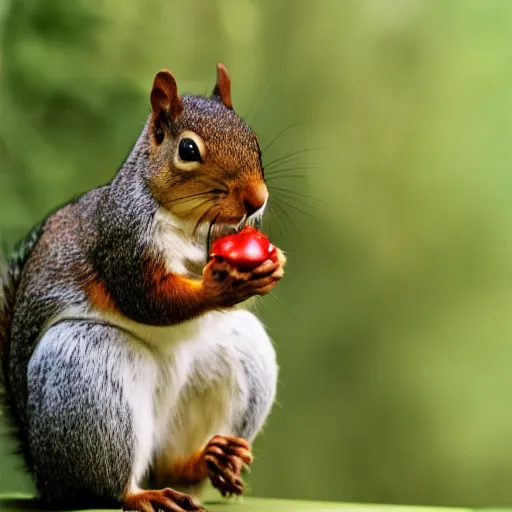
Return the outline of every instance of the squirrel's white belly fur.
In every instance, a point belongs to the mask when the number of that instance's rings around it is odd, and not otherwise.
[[[246,373],[247,366],[257,371],[267,384],[269,398],[259,406],[263,409],[254,415],[256,423],[251,430],[255,435],[261,427],[274,400],[278,369],[274,347],[259,319],[250,312],[241,309],[211,312],[200,317],[174,326],[156,327],[136,323],[126,318],[92,310],[87,313],[69,310],[56,317],[43,331],[64,320],[84,320],[116,326],[125,333],[127,345],[126,357],[120,369],[125,392],[134,418],[135,456],[131,486],[134,491],[157,459],[171,468],[174,461],[186,459],[198,453],[214,435],[235,435],[235,427],[243,422],[249,403],[250,385]]]

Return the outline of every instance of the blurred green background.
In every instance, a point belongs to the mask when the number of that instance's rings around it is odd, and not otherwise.
[[[512,3],[502,0],[245,0],[186,1],[0,0],[0,235],[7,248],[49,210],[77,194],[109,180],[129,150],[149,112],[149,93],[154,73],[167,66],[175,74],[180,91],[204,94],[213,88],[216,61],[224,61],[231,73],[235,109],[249,121],[260,137],[267,164],[269,180],[275,191],[267,226],[274,242],[289,252],[288,276],[264,302],[261,315],[275,340],[281,367],[278,403],[258,443],[250,485],[255,495],[391,503],[481,506],[512,505],[512,10]],[[0,491],[32,489],[4,436],[0,442]]]

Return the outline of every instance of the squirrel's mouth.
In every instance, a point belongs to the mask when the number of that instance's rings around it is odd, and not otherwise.
[[[238,222],[218,222],[217,220],[218,216],[213,218],[205,227],[206,233],[206,244],[207,258],[211,252],[212,245],[214,241],[225,236],[237,233],[245,227],[250,226],[260,230],[263,222],[262,215],[254,215],[250,216],[245,216]]]

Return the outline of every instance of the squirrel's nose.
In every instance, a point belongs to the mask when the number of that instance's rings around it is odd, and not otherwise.
[[[264,183],[259,183],[256,185],[248,186],[243,190],[242,195],[242,199],[247,215],[250,216],[264,206],[267,200],[269,195],[267,187]]]

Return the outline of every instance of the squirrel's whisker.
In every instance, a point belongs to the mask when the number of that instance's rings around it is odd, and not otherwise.
[[[300,124],[300,122],[295,122],[281,130],[262,151],[262,153],[263,153],[267,152],[278,139],[288,131],[296,126]]]
[[[262,109],[258,108],[254,117],[251,117],[253,112],[254,108],[258,102],[262,105],[266,104],[270,96],[272,88],[272,85],[269,85],[266,92],[262,94],[263,88],[260,88],[259,93],[254,99],[248,110],[242,117],[248,124],[252,125]],[[262,97],[264,98],[262,102],[259,101]]]
[[[296,157],[299,155],[315,151],[319,151],[322,149],[320,148],[310,148],[301,150],[289,153],[272,161],[264,166],[265,168],[269,168],[274,166],[279,162],[281,162],[289,158]]]
[[[271,215],[271,220],[276,219],[275,225],[276,224],[278,223],[279,230],[278,233],[280,235],[282,234],[285,227],[284,221],[283,220],[280,216],[278,210],[277,212],[276,204],[269,204],[269,208]],[[272,223],[270,223],[270,227],[271,231],[272,231]]]
[[[200,202],[200,203],[193,207],[188,210],[185,215],[185,219],[189,219],[193,216],[195,211],[202,207],[210,201],[211,200],[207,199]]]
[[[282,198],[279,198],[279,203],[280,201],[281,206],[285,205],[290,208],[299,212],[311,218],[320,222],[321,220],[319,217],[296,206],[289,203]]]
[[[307,200],[297,196],[292,196],[280,191],[274,191],[273,193],[275,197],[278,201],[282,201],[282,199],[285,199],[292,202],[292,203],[305,208],[321,216],[325,216],[325,212],[319,207],[307,201]]]
[[[196,223],[196,224],[193,231],[194,235],[196,234],[199,227],[200,226],[207,216],[216,205],[214,203],[213,205],[206,209],[206,211],[201,215]],[[216,218],[219,216],[217,215],[215,218]]]
[[[206,260],[208,260],[209,255],[212,241],[212,232],[215,227],[215,225],[216,221],[220,214],[221,213],[217,213],[210,222],[208,226],[207,236],[206,247],[207,252],[206,256]]]
[[[302,174],[291,175],[285,174],[286,175],[273,176],[267,177],[265,180],[266,183],[276,181],[282,179],[291,179],[295,178],[300,179],[309,178],[309,176]]]
[[[212,184],[216,186],[216,188],[210,192],[214,193],[217,189],[225,193],[227,193],[229,190],[225,183],[222,181],[213,177],[203,177],[198,180],[206,184]]]
[[[293,172],[302,171],[308,172],[317,171],[318,169],[317,167],[309,166],[299,166],[283,167],[278,166],[271,168],[267,174],[270,175],[285,174],[289,172]],[[288,162],[286,162],[281,165],[288,165]]]
[[[209,190],[198,193],[196,193],[185,196],[180,197],[169,201],[169,204],[173,204],[177,202],[181,202],[189,199],[198,197],[202,196],[215,194],[216,193],[212,190]]]
[[[268,293],[276,300],[276,301],[280,303],[284,310],[296,321],[301,324],[302,324],[301,320],[292,313],[284,304],[275,293],[271,292]]]
[[[272,161],[268,163],[265,164],[264,167],[267,170],[273,170],[282,166],[292,164],[295,162],[299,162],[304,159],[304,156],[287,156],[285,160],[284,158],[278,161]]]
[[[298,196],[304,198],[309,199],[322,204],[326,203],[322,200],[316,197],[306,194],[292,190],[286,189],[279,187],[272,186],[270,189],[272,191],[277,191],[289,194]]]
[[[295,223],[285,208],[282,207],[279,203],[275,203],[274,205],[286,218],[292,226],[299,237],[301,237],[301,236],[300,232]],[[284,226],[284,220],[283,222],[282,220],[283,224]]]

